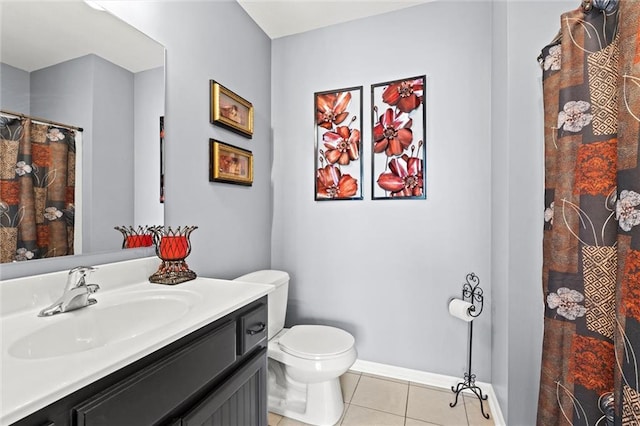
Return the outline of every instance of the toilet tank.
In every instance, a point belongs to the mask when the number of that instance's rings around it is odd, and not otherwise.
[[[290,278],[287,272],[275,270],[261,270],[238,277],[234,280],[240,281],[257,283],[271,285],[276,288],[268,294],[268,338],[269,340],[283,329],[285,320],[287,304],[289,280]]]

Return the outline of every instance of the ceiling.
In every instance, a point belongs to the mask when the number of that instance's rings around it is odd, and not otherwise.
[[[163,65],[164,57],[164,48],[107,12],[98,11],[90,7],[82,0],[54,1],[50,0],[30,1],[0,0],[0,61],[29,72],[68,60],[94,53],[133,72],[137,72]],[[381,14],[434,0],[237,0],[240,5],[268,36],[273,39],[374,15]],[[98,4],[108,0],[98,0]],[[203,0],[208,1],[225,1],[221,0]]]
[[[49,1],[28,1],[0,0],[0,61],[22,70],[30,72],[65,61],[93,53],[134,73],[164,65],[164,48],[137,30],[106,12],[93,9],[82,0]]]
[[[377,15],[435,0],[236,0],[272,40],[278,38],[365,17]]]

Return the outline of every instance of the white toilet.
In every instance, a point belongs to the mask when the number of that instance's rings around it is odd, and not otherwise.
[[[286,272],[273,270],[263,270],[244,275],[235,279],[241,281],[275,285],[275,290],[268,295],[268,405],[269,411],[312,425],[335,425],[341,418],[344,406],[339,378],[353,365],[357,356],[354,337],[346,331],[333,327],[318,325],[296,325],[289,329],[284,328],[289,282],[289,276]]]

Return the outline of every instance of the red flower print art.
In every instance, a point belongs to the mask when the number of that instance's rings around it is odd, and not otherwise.
[[[340,124],[346,119],[349,114],[347,110],[351,100],[352,96],[350,92],[347,91],[343,92],[322,94],[316,96],[316,121],[317,125],[326,129],[331,130],[336,125]]]
[[[389,85],[382,94],[382,99],[384,103],[392,106],[396,106],[399,111],[406,113],[408,113],[418,108],[421,104],[423,99],[424,80],[422,77],[417,79],[412,79],[396,82]]]
[[[335,132],[326,132],[323,136],[324,145],[327,149],[325,156],[328,162],[332,164],[337,162],[341,165],[346,165],[350,163],[350,161],[358,160],[359,156],[360,131],[356,129],[351,129],[345,126],[339,126]]]
[[[426,199],[425,187],[426,149],[425,143],[426,129],[426,113],[425,109],[426,75],[385,82],[372,85],[371,100],[372,125],[371,130],[372,180],[372,199],[390,199],[405,198]]]
[[[360,183],[362,176],[361,146],[362,128],[362,86],[358,87],[315,93],[314,105],[315,109],[315,201],[354,199],[362,199],[362,187]]]
[[[380,187],[386,191],[390,192],[391,197],[414,197],[421,196],[423,192],[423,184],[422,161],[419,157],[410,157],[405,154],[403,156],[395,158],[389,161],[389,172],[382,173],[378,178],[377,182]]]
[[[413,134],[411,129],[412,121],[407,114],[399,112],[395,113],[389,107],[384,114],[379,118],[378,123],[373,127],[374,148],[373,146],[374,153],[378,153],[385,152],[387,156],[401,155],[411,144],[413,140]]]
[[[317,196],[321,198],[331,199],[340,198],[347,198],[352,197],[358,192],[358,181],[348,174],[343,175],[336,165],[328,165],[323,168],[317,170]]]

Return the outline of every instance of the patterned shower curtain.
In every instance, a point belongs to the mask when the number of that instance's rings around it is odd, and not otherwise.
[[[74,233],[75,155],[76,131],[50,125],[36,123],[27,118],[21,119],[0,115],[0,263],[69,255],[74,253]]]
[[[638,366],[640,351],[640,170],[638,166],[640,109],[640,0],[620,0],[618,9],[607,12],[594,8],[587,12],[580,8],[562,15],[560,33],[552,43],[544,48],[540,60],[543,70],[545,137],[545,217],[543,283],[545,303],[543,354],[538,410],[538,425],[640,425],[640,399]]]

